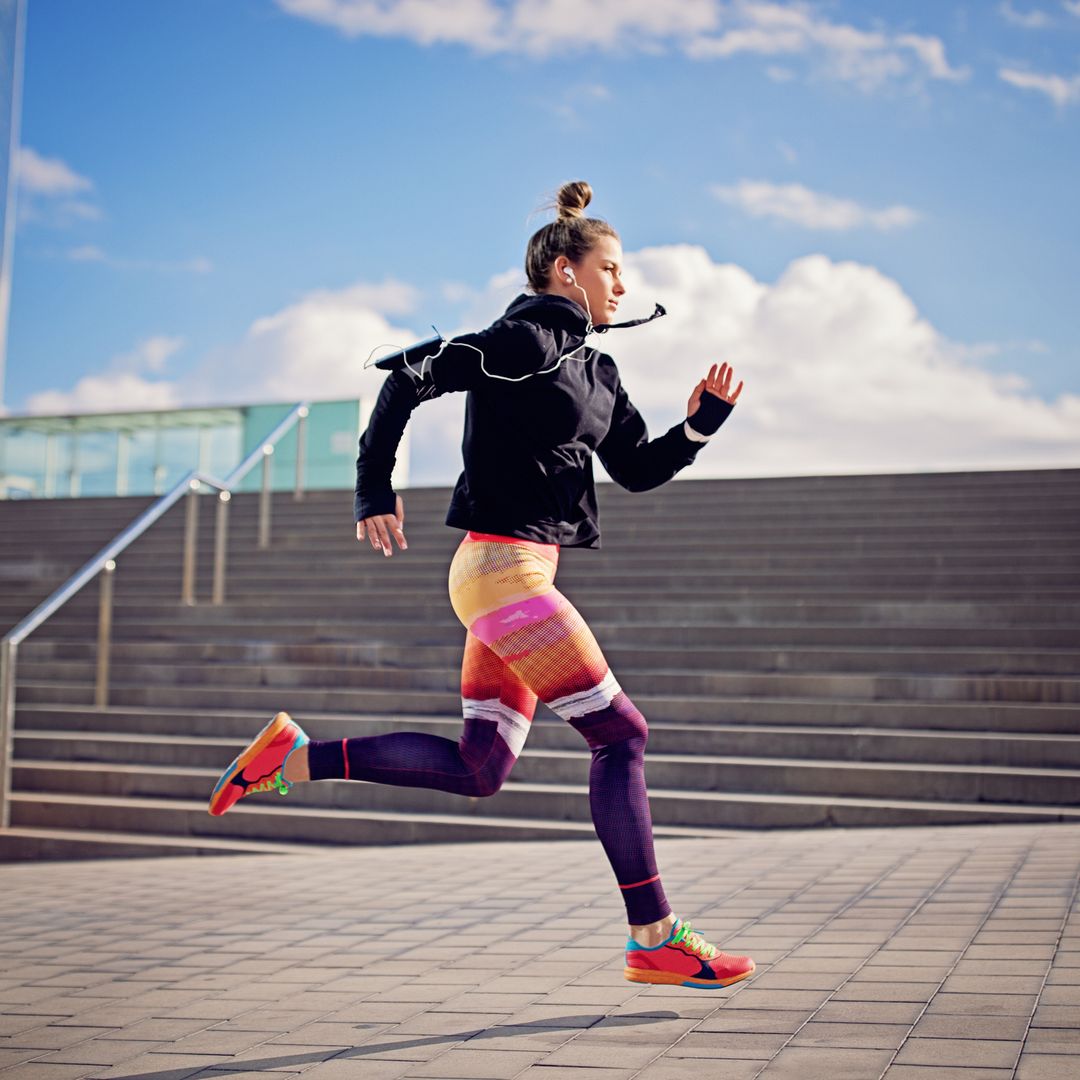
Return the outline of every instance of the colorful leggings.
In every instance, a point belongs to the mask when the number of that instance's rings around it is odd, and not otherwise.
[[[670,912],[657,871],[644,769],[647,722],[616,682],[594,637],[581,615],[554,585],[559,546],[469,532],[449,567],[452,608],[468,631],[462,670],[463,736],[457,741],[422,733],[401,733],[310,743],[309,764],[312,779],[350,779],[441,790],[473,797],[497,793],[521,753],[539,698],[583,735],[591,750],[590,803],[593,822],[622,891],[631,925],[657,922]]]

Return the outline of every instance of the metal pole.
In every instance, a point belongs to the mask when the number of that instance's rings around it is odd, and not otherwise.
[[[302,408],[299,413],[297,429],[296,472],[296,479],[294,493],[294,500],[299,501],[303,499],[304,495],[305,442],[306,423],[309,412],[308,408]]]
[[[95,706],[101,710],[108,706],[110,655],[112,627],[114,574],[116,569],[115,559],[105,563],[100,581],[100,587]]]
[[[0,642],[0,829],[7,829],[10,825],[10,807],[15,699],[15,681],[17,646],[13,641],[5,639]]]
[[[269,547],[270,526],[271,472],[271,458],[274,448],[270,445],[264,445],[263,449],[262,482],[259,507],[259,518],[258,549],[264,550]]]
[[[116,496],[124,496],[128,495],[129,477],[129,465],[131,434],[126,431],[117,431],[116,487]]]
[[[185,605],[195,605],[195,579],[198,524],[198,502],[199,480],[191,480],[187,500],[183,562],[181,600]]]
[[[45,458],[44,493],[45,498],[54,498],[56,493],[56,469],[57,457],[55,432],[50,431],[46,436]]]
[[[225,590],[226,559],[227,555],[229,511],[231,496],[228,491],[221,491],[218,497],[216,520],[212,600],[213,605],[220,605],[224,602]]]

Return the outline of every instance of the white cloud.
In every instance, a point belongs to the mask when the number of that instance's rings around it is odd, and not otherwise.
[[[181,404],[175,385],[168,382],[152,381],[132,372],[110,372],[83,376],[70,391],[48,390],[31,395],[26,404],[26,411],[33,414],[66,415],[84,413],[175,408]]]
[[[93,184],[89,179],[77,173],[61,159],[44,157],[31,148],[24,145],[18,149],[16,163],[17,178],[21,189],[26,193],[56,197],[74,195],[92,190]]]
[[[1062,107],[1080,101],[1080,74],[1069,78],[1054,74],[1042,74],[1009,69],[999,69],[999,76],[1002,80],[1021,89],[1036,91],[1049,97],[1057,106]]]
[[[746,385],[735,414],[687,475],[767,475],[1072,465],[1080,454],[1080,396],[1070,393],[1045,402],[1016,373],[983,370],[986,357],[1045,347],[1039,341],[965,344],[944,338],[920,313],[898,283],[870,266],[813,255],[793,261],[775,283],[760,282],[738,265],[715,263],[701,247],[675,244],[626,254],[627,316],[647,313],[658,299],[671,314],[647,326],[610,333],[596,343],[615,355],[630,395],[656,435],[681,419],[691,388],[714,361],[728,361]],[[229,402],[341,398],[377,395],[383,374],[364,370],[364,360],[376,345],[411,343],[427,335],[400,319],[411,314],[417,298],[413,289],[393,281],[313,293],[254,323],[239,344],[217,349],[179,380],[154,381],[139,372],[160,370],[182,344],[176,338],[149,338],[128,354],[129,368],[83,378],[67,396],[53,390],[32,399],[38,411],[156,407]],[[411,424],[412,484],[450,484],[459,472],[463,395],[450,395],[421,406]],[[481,327],[498,315],[522,284],[520,269],[497,275],[472,295],[470,308],[450,334]]]
[[[1011,0],[1002,0],[998,9],[1000,14],[1007,22],[1025,29],[1041,29],[1052,25],[1052,20],[1048,13],[1040,9],[1030,9],[1026,11],[1020,11],[1013,7]]]
[[[306,398],[331,399],[358,396],[373,376],[363,370],[366,360],[375,347],[408,345],[425,336],[395,320],[413,310],[417,294],[412,287],[394,280],[378,285],[359,283],[340,290],[318,290],[277,312],[256,320],[239,343],[214,349],[185,384],[186,397],[204,402],[283,401]],[[389,351],[383,347],[375,355]]]
[[[1064,8],[1071,14],[1080,17],[1080,0],[1062,0]]]
[[[84,376],[69,390],[50,389],[31,395],[26,404],[26,411],[35,414],[71,414],[179,407],[182,399],[181,389],[173,382],[145,378],[145,374],[160,375],[167,363],[185,344],[182,337],[158,335],[140,341],[128,352],[114,356],[106,365],[103,371]]]
[[[657,4],[654,0],[493,0],[275,0],[282,12],[333,28],[346,36],[402,37],[422,45],[459,44],[484,53],[509,52],[546,56],[558,51],[617,50],[653,53],[676,49],[696,59],[722,59],[746,52],[769,57],[811,55],[824,75],[872,89],[889,80],[908,76],[960,81],[970,72],[949,65],[942,42],[936,37],[863,30],[830,20],[809,3],[784,4],[763,0],[672,0]],[[766,70],[776,82],[794,75],[788,68],[772,65]]]
[[[100,208],[83,196],[93,191],[93,183],[59,158],[45,157],[28,146],[18,148],[15,164],[17,184],[19,189],[18,218],[21,223],[36,222],[56,227],[65,227],[76,221],[99,220],[102,215]]]
[[[920,218],[914,209],[901,205],[876,210],[865,207],[854,201],[813,191],[800,184],[779,184],[744,179],[735,185],[713,185],[710,190],[722,202],[735,206],[755,218],[766,218],[793,223],[805,228],[838,231],[869,227],[883,231],[910,226]]]
[[[122,354],[114,358],[110,365],[111,370],[118,373],[138,373],[144,371],[159,374],[163,372],[167,363],[184,346],[185,341],[182,337],[159,335],[142,340],[128,353]]]
[[[1064,394],[1051,404],[1032,394],[1021,376],[989,373],[957,356],[960,347],[944,338],[924,319],[898,284],[872,267],[815,255],[795,260],[774,284],[759,282],[739,266],[714,263],[702,248],[675,246],[642,250],[627,258],[627,281],[636,307],[647,308],[655,297],[671,314],[647,327],[611,333],[602,343],[616,355],[629,392],[657,435],[683,415],[689,390],[713,361],[729,361],[746,384],[734,416],[717,440],[700,455],[691,475],[739,475],[1014,466],[1074,463],[1080,450],[1080,396]]]

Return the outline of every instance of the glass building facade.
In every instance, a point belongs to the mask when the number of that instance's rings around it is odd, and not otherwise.
[[[163,494],[193,468],[222,479],[268,436],[295,403],[63,416],[13,416],[0,419],[0,498],[51,498]],[[354,485],[358,437],[368,420],[369,404],[365,399],[312,402],[304,433],[304,487],[309,490],[350,488]],[[272,486],[277,490],[290,489],[295,483],[298,428],[294,427],[277,445],[271,459]],[[408,484],[408,431],[399,450],[393,483],[400,488]],[[261,482],[261,469],[254,469],[241,485],[241,490],[256,490]]]

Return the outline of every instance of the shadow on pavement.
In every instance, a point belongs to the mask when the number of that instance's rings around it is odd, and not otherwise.
[[[115,1080],[181,1080],[205,1069],[227,1076],[231,1073],[278,1069],[292,1065],[300,1066],[322,1061],[339,1060],[391,1051],[398,1051],[442,1043],[473,1042],[487,1038],[502,1038],[521,1033],[550,1030],[585,1030],[606,1019],[623,1026],[638,1026],[679,1018],[679,1013],[669,1011],[647,1013],[621,1014],[615,1017],[594,1013],[553,1018],[540,1022],[495,1025],[491,1027],[387,1042],[368,1043],[334,1052],[324,1048],[303,1053],[237,1061],[233,1064],[222,1062],[194,1068],[190,1066],[153,1072],[142,1071]],[[356,1024],[358,1028],[381,1025]]]

